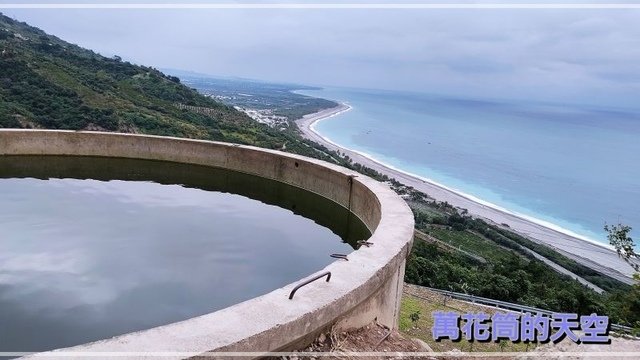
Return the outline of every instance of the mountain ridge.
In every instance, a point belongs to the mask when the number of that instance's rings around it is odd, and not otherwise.
[[[282,132],[256,122],[243,113],[203,95],[181,83],[178,77],[167,75],[152,67],[131,64],[116,56],[109,58],[87,49],[68,43],[37,28],[10,18],[0,13],[0,128],[39,128],[128,132],[232,142],[319,156],[312,146],[292,132]],[[188,107],[208,108],[206,114],[190,111]]]

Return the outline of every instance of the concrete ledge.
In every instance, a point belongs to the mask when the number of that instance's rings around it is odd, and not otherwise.
[[[405,262],[412,243],[414,222],[412,214],[406,203],[385,185],[353,171],[322,161],[276,151],[224,143],[139,135],[89,132],[34,130],[0,130],[0,155],[48,155],[103,156],[171,161],[230,169],[280,181],[322,195],[350,209],[373,231],[370,240],[375,245],[361,248],[349,255],[349,261],[336,261],[320,271],[332,271],[331,282],[318,281],[300,289],[293,300],[288,299],[289,293],[299,281],[264,295],[206,315],[167,325],[74,347],[38,354],[38,358],[63,358],[84,352],[104,352],[104,359],[117,354],[135,358],[155,358],[150,353],[162,352],[165,358],[179,359],[209,352],[255,352],[248,357],[257,357],[259,352],[286,350],[309,343],[317,333],[333,326],[343,329],[361,326],[375,320],[394,329],[397,324]]]

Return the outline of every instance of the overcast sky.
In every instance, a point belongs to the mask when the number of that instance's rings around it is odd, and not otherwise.
[[[640,10],[459,10],[353,10],[266,10],[262,9],[226,10],[78,10],[34,9],[28,10],[0,10],[5,14],[34,25],[61,38],[110,56],[116,54],[133,62],[161,68],[174,68],[210,74],[289,82],[417,91],[479,97],[532,99],[619,105],[633,105],[640,102]],[[0,0],[0,4],[19,2]]]

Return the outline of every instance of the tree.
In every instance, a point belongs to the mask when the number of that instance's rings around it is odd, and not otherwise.
[[[625,295],[623,302],[623,307],[627,308],[628,318],[626,320],[633,325],[635,332],[640,332],[640,320],[638,320],[638,314],[640,314],[640,266],[636,261],[639,257],[634,248],[635,245],[633,240],[629,235],[632,229],[631,226],[620,224],[610,226],[605,224],[604,228],[608,233],[607,237],[611,245],[614,246],[617,252],[636,272],[633,277],[636,282],[629,293]]]
[[[607,237],[611,245],[614,246],[619,256],[623,258],[636,271],[640,271],[640,264],[633,261],[639,258],[638,254],[634,250],[635,245],[633,240],[629,235],[632,229],[630,226],[621,224],[620,223],[616,225],[612,225],[604,224],[604,230],[608,233]]]

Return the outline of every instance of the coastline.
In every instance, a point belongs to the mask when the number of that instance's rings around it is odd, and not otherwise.
[[[315,127],[319,121],[325,120],[339,115],[352,109],[350,105],[341,102],[338,106],[311,114],[306,115],[296,122],[303,136],[323,145],[332,150],[347,154],[353,161],[373,169],[417,190],[422,192],[439,201],[445,201],[456,207],[467,209],[470,215],[481,218],[491,223],[513,231],[534,241],[548,246],[568,257],[584,265],[625,283],[632,284],[632,269],[627,263],[620,259],[614,249],[605,244],[599,243],[551,223],[509,210],[418,175],[410,173],[383,162],[368,154],[341,146],[318,132]]]

